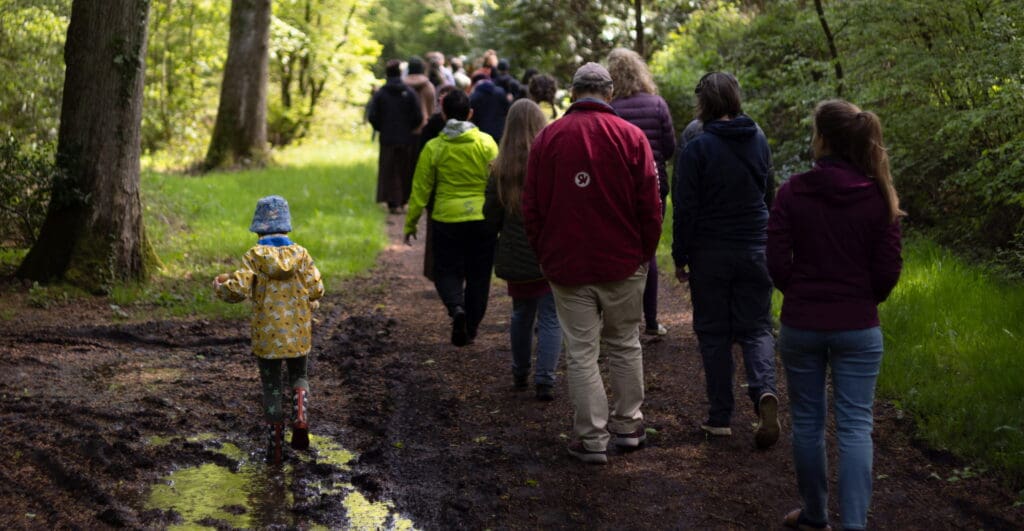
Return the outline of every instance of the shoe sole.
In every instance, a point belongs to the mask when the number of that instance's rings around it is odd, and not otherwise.
[[[702,424],[701,426],[701,430],[710,435],[718,437],[726,437],[732,435],[732,431],[730,427],[719,427]]]
[[[632,449],[638,448],[645,444],[646,440],[646,434],[637,437],[631,436],[613,435],[613,441],[615,445],[621,448]]]
[[[469,340],[468,337],[468,333],[466,327],[466,315],[463,313],[459,313],[454,316],[453,320],[451,340],[452,344],[459,347],[467,345]]]
[[[606,453],[577,452],[570,448],[569,447],[568,453],[572,456],[581,461],[588,464],[607,464],[608,461]]]
[[[758,408],[760,415],[760,424],[755,434],[755,443],[759,449],[765,449],[770,447],[776,443],[779,437],[781,429],[780,423],[778,417],[778,401],[777,397],[767,395],[760,400]]]

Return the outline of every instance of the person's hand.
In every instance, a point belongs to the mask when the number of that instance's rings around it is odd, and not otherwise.
[[[689,274],[684,267],[680,267],[675,270],[675,275],[677,279],[680,283],[687,283],[689,279]]]
[[[412,245],[411,240],[413,240],[417,239],[417,230],[413,230],[410,232],[405,233],[404,238],[404,243],[409,246],[411,246]]]

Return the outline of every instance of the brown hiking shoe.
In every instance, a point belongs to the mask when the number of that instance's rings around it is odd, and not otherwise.
[[[569,444],[567,448],[569,454],[582,462],[590,464],[607,464],[607,451],[597,451],[589,450],[583,445],[582,441],[577,440]]]
[[[646,432],[642,424],[634,431],[626,434],[611,433],[612,440],[615,445],[621,448],[628,449],[634,449],[638,448],[644,444],[646,440]]]

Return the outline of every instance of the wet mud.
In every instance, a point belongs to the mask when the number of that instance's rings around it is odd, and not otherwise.
[[[310,363],[310,417],[314,439],[309,452],[288,451],[283,466],[265,464],[257,373],[248,347],[247,322],[195,320],[118,323],[101,320],[103,301],[83,302],[35,316],[28,311],[4,322],[0,336],[0,521],[6,529],[197,529],[776,529],[785,513],[799,504],[792,467],[784,379],[780,379],[784,438],[768,452],[753,449],[753,412],[738,381],[734,437],[708,440],[697,429],[704,413],[703,378],[685,291],[663,274],[659,310],[670,335],[644,340],[647,446],[631,453],[612,452],[607,466],[585,466],[566,455],[572,415],[561,365],[554,403],[536,401],[531,390],[513,391],[507,330],[511,302],[499,281],[493,285],[491,304],[476,343],[457,349],[448,343],[448,322],[430,283],[420,276],[423,248],[400,245],[400,219],[391,217],[392,242],[371,275],[349,281],[341,292],[330,294],[318,314]],[[877,529],[1018,529],[1024,525],[1016,491],[995,470],[949,482],[967,464],[919,442],[911,419],[881,400],[876,410],[875,492],[870,524]],[[0,288],[14,294],[20,287],[9,283]]]

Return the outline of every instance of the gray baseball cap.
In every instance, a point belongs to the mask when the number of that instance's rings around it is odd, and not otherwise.
[[[610,75],[606,68],[599,64],[594,62],[588,62],[577,69],[573,77],[572,84],[574,86],[587,85],[591,86],[596,85],[611,84],[612,80]]]

